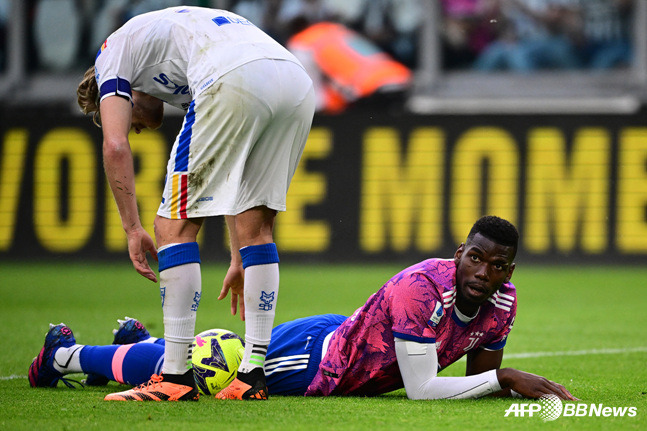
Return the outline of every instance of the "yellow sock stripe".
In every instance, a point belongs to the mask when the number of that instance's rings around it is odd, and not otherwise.
[[[171,219],[175,219],[179,218],[179,214],[178,209],[180,199],[179,174],[172,174],[172,184],[171,207]]]

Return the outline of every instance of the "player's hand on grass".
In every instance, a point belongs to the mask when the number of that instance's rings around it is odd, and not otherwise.
[[[497,377],[503,389],[508,388],[513,390],[525,397],[535,399],[547,394],[553,394],[564,400],[578,400],[562,385],[551,381],[541,376],[510,368],[506,368],[497,370]]]
[[[157,262],[157,251],[151,236],[141,227],[127,232],[129,256],[132,262],[134,267],[139,274],[152,281],[157,283],[157,277],[155,273],[149,265],[146,256],[148,251]]]
[[[220,294],[218,300],[224,299],[227,295],[230,290],[231,292],[231,314],[235,315],[240,307],[240,317],[244,322],[245,318],[244,289],[244,270],[241,262],[240,264],[236,263],[231,264],[225,277],[223,282],[223,286]]]

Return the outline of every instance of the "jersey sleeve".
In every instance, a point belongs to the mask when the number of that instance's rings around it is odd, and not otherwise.
[[[437,377],[437,370],[438,364],[435,344],[426,345],[395,339],[395,346],[397,361],[408,399],[458,399],[479,398],[501,389],[495,370],[490,370],[480,374],[461,377]]]
[[[505,322],[496,336],[488,343],[481,346],[483,349],[493,351],[500,350],[504,348],[506,344],[508,336],[513,326],[516,315],[517,304],[516,297],[498,293],[503,298],[496,300],[502,304],[508,304],[508,312],[505,316]]]
[[[117,95],[126,98],[132,102],[132,95],[131,84],[133,77],[134,69],[132,51],[130,39],[123,34],[112,34],[104,43],[98,53],[95,62],[95,72],[101,100],[109,96]]]
[[[389,287],[389,306],[393,323],[392,331],[395,337],[400,339],[422,343],[435,343],[436,339],[435,327],[443,312],[442,301],[434,295],[435,290],[429,279],[418,273],[402,276]],[[440,317],[436,316],[440,313]]]

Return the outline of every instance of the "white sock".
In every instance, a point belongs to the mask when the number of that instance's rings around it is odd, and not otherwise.
[[[201,293],[200,263],[189,263],[165,269],[160,272],[160,288],[163,300],[165,351],[164,362],[162,368],[162,373],[171,374],[184,374],[190,368],[191,356],[190,346],[194,338],[196,315]]]
[[[238,370],[246,373],[259,366],[263,368],[274,322],[279,286],[279,267],[278,263],[250,266],[245,269],[244,293],[245,299],[245,352]]]
[[[55,351],[53,365],[56,370],[64,374],[75,373],[79,373],[83,372],[80,361],[80,353],[84,345],[76,344],[69,347],[60,347]]]

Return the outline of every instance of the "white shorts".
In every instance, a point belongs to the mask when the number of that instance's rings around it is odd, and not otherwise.
[[[224,75],[193,100],[184,119],[182,129],[175,141],[170,155],[162,201],[157,214],[168,219],[196,218],[221,215],[235,215],[253,207],[264,206],[279,211],[284,211],[288,188],[304,148],[310,129],[314,111],[314,94],[311,80],[302,67],[290,61],[263,59],[248,63]]]

